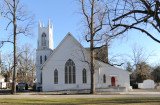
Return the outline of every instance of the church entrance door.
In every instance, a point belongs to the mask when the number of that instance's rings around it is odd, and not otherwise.
[[[112,76],[111,81],[112,86],[115,86],[115,77],[113,77]]]

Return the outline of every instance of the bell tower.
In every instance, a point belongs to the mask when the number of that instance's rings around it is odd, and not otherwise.
[[[51,24],[49,19],[48,21],[48,25],[45,27],[43,23],[39,22],[41,21],[39,19],[38,30],[38,38],[37,42],[36,57],[36,68],[37,84],[37,88],[41,88],[42,86],[41,87],[42,83],[42,76],[43,78],[42,70],[40,69],[41,67],[52,53],[54,48],[53,41],[53,27],[52,22]]]
[[[50,20],[48,20],[48,26],[46,27],[45,28],[43,23],[42,26],[40,20],[39,19],[38,32],[38,38],[37,49],[49,49],[53,50],[54,49],[53,42],[53,27],[52,22],[50,25]]]

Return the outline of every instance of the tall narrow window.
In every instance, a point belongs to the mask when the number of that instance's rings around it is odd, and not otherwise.
[[[54,84],[58,84],[58,71],[57,68],[54,72]]]
[[[42,73],[41,71],[40,80],[40,84],[42,84]]]
[[[76,71],[74,62],[70,59],[66,62],[65,67],[65,84],[72,84],[76,83]]]
[[[73,83],[76,83],[76,72],[75,74],[76,70],[75,72],[75,66],[73,66],[73,76],[72,74],[73,79]]]
[[[42,56],[40,56],[40,64],[42,64]]]
[[[104,73],[103,78],[103,83],[106,83],[106,75]]]
[[[45,62],[47,60],[47,56],[45,54]]]
[[[66,66],[65,68],[65,82],[67,85],[68,81],[68,71]]]
[[[82,77],[83,83],[87,83],[87,76],[86,69],[83,69],[82,73]]]
[[[71,68],[71,66],[69,66],[69,83],[72,83],[72,76],[70,75],[72,75],[71,71],[72,73]]]
[[[41,40],[42,46],[46,46],[46,34],[44,32],[42,35],[42,39]]]

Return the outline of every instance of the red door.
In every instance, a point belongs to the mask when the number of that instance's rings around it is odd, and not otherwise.
[[[111,81],[112,86],[115,86],[115,77],[113,77],[112,76]]]

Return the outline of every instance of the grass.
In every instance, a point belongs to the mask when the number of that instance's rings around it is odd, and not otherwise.
[[[44,99],[40,98],[19,98],[21,99],[13,98],[0,98],[0,105],[22,105],[26,104],[31,105],[50,105],[48,104],[52,105],[54,104],[61,105],[85,105],[83,104],[92,105],[123,105],[121,104],[130,105],[160,105],[160,97],[152,98],[145,98],[143,97],[139,98],[135,97],[137,98],[42,98]]]

